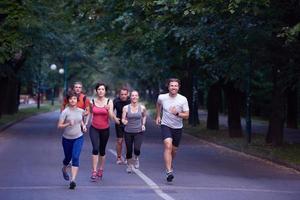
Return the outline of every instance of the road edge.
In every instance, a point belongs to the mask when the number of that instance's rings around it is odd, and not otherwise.
[[[249,153],[240,151],[237,150],[229,147],[206,140],[202,139],[187,133],[184,133],[184,135],[198,140],[203,143],[211,146],[215,148],[225,150],[232,153],[249,158],[263,162],[273,166],[279,167],[277,168],[288,170],[294,172],[292,173],[300,174],[300,167],[292,165],[292,164],[281,161],[280,160],[272,159],[259,155]]]

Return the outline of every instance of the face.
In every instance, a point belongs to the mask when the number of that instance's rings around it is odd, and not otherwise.
[[[73,90],[74,90],[76,94],[80,94],[82,91],[82,85],[80,84],[75,84],[73,88]]]
[[[106,91],[105,86],[101,85],[97,88],[97,92],[96,90],[98,96],[100,97],[104,97],[106,93]]]
[[[177,94],[179,90],[179,86],[178,82],[170,82],[168,88],[170,94],[172,95],[176,95]]]
[[[119,96],[121,100],[122,101],[126,101],[128,98],[128,91],[126,90],[121,90],[119,94]]]
[[[72,106],[76,106],[78,100],[76,96],[71,96],[73,97],[70,97],[68,101],[69,101],[69,105]]]
[[[139,96],[138,92],[134,91],[131,93],[131,102],[134,103],[138,102],[139,98]]]

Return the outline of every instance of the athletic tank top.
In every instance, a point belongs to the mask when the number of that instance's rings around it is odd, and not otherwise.
[[[131,110],[131,105],[128,105],[127,119],[128,121],[127,125],[125,127],[125,132],[131,133],[135,133],[142,132],[142,114],[141,107],[142,106],[138,105],[138,111],[136,113],[132,113]]]
[[[104,107],[99,107],[95,105],[94,100],[93,101],[92,111],[93,117],[92,122],[92,126],[97,129],[105,129],[109,128],[109,114],[108,110]],[[107,104],[109,103],[109,99],[108,98]]]

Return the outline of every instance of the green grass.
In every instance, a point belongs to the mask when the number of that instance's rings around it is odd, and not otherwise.
[[[228,135],[228,131],[223,127],[219,128],[221,129],[217,131],[207,130],[203,122],[200,126],[192,127],[186,123],[184,129],[186,133],[190,134],[199,138],[205,140],[239,151],[249,154],[261,157],[295,166],[297,166],[300,170],[300,144],[285,144],[279,147],[274,147],[270,145],[265,145],[265,139],[264,135],[258,134],[253,134],[251,144],[247,144],[245,137],[239,138],[230,138]]]
[[[2,115],[2,117],[0,119],[0,126],[4,126],[7,124],[12,123],[25,118],[32,116],[36,114],[48,112],[53,111],[59,108],[59,105],[57,104],[56,103],[53,107],[51,104],[47,103],[43,104],[42,103],[39,110],[36,106],[34,107],[19,109],[20,110],[16,113],[12,115]]]

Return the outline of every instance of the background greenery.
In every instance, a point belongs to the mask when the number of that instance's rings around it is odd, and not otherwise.
[[[3,96],[0,102],[0,115],[18,113],[19,93],[34,95],[45,93],[49,98],[53,87],[56,97],[64,84],[79,80],[83,82],[88,93],[92,94],[94,84],[100,80],[106,82],[112,91],[123,85],[137,89],[146,100],[154,102],[158,94],[165,90],[165,80],[170,77],[178,77],[182,82],[181,92],[188,97],[191,112],[190,123],[195,126],[199,123],[197,108],[205,108],[209,112],[205,128],[212,130],[219,130],[218,113],[222,112],[228,115],[228,137],[242,137],[241,115],[249,118],[250,114],[267,119],[269,123],[269,129],[263,141],[277,147],[283,144],[283,127],[297,128],[299,121],[299,79],[300,71],[299,62],[300,0],[139,0],[122,1],[118,0],[91,0],[87,1],[77,0],[1,0],[0,5],[0,88]],[[60,76],[56,71],[51,71],[49,66],[53,63],[66,70],[64,76]]]

